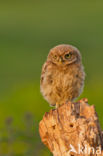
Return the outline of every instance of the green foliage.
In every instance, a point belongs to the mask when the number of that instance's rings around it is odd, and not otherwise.
[[[39,134],[37,129],[38,125],[38,122],[36,121],[31,113],[26,113],[23,120],[24,128],[20,129],[21,128],[15,127],[13,125],[13,118],[9,117],[7,118],[5,122],[5,126],[4,128],[0,130],[0,155],[5,156],[5,155],[10,156],[19,156],[23,155],[28,156],[40,155],[42,153],[47,151],[43,149],[45,148],[44,147],[40,140]]]

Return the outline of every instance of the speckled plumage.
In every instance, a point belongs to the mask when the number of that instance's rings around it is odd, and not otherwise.
[[[84,84],[85,74],[82,63],[80,53],[78,49],[70,45],[61,44],[63,45],[59,45],[51,49],[47,58],[47,59],[42,68],[42,72],[41,76],[40,87],[41,92],[46,100],[48,101],[51,106],[56,106],[57,107],[61,105],[67,101],[72,101],[79,96],[82,91]]]

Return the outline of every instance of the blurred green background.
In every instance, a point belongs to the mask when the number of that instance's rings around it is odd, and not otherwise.
[[[103,0],[85,0],[87,1],[79,0],[78,1],[72,0],[65,0],[63,1],[59,0],[51,1],[43,0],[45,1],[27,0],[10,1],[4,0],[6,1],[0,1],[0,156],[50,156],[48,149],[44,147],[40,140],[38,130],[38,124],[42,117],[45,112],[51,109],[47,103],[42,97],[39,90],[40,86],[39,82],[40,80],[41,67],[45,60],[49,51],[53,46],[64,43],[73,45],[79,48],[82,54],[83,59],[83,63],[85,67],[86,74],[86,78],[84,91],[80,98],[85,97],[89,98],[89,104],[94,104],[100,120],[101,126],[103,129],[103,101],[102,97],[103,89]]]

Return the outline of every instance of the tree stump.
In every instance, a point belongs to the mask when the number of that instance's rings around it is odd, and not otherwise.
[[[94,106],[90,106],[88,105],[88,101],[87,99],[83,99],[77,102],[70,102],[66,103],[58,108],[59,109],[51,109],[49,113],[45,113],[45,114],[40,122],[39,126],[39,130],[42,142],[47,146],[54,156],[89,156],[94,156],[98,155],[103,156],[102,149],[103,151],[103,140],[102,133],[99,122],[97,114],[95,110]]]

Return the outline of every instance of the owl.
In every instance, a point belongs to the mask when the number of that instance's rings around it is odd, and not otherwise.
[[[50,105],[51,106],[56,106],[57,109],[60,105],[61,105],[69,101],[74,101],[81,93],[83,89],[85,77],[85,74],[83,66],[82,61],[81,55],[78,49],[72,45],[62,44],[63,45],[59,45],[51,49],[47,57],[47,59],[42,68],[41,78],[40,83],[40,89],[43,96],[46,99]]]

